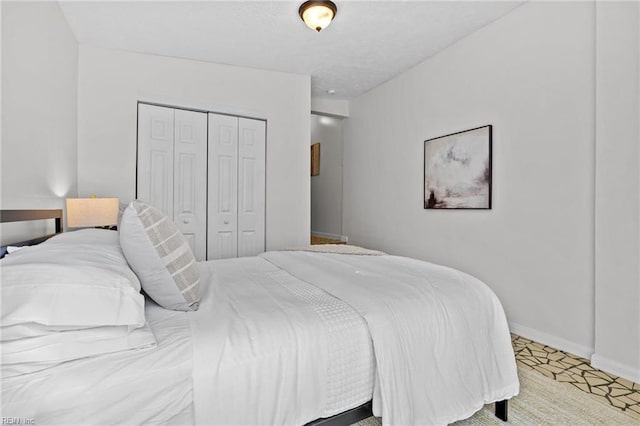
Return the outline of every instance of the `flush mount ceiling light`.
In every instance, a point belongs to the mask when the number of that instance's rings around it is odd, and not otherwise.
[[[300,6],[299,11],[299,15],[308,27],[318,32],[327,27],[335,17],[337,10],[337,6],[331,1],[307,1]]]

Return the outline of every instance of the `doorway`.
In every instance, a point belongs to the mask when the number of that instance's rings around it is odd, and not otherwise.
[[[311,114],[311,145],[319,144],[319,167],[316,175],[311,175],[311,231],[312,243],[346,243],[347,239],[342,233],[343,183],[343,119],[334,117],[315,114]]]

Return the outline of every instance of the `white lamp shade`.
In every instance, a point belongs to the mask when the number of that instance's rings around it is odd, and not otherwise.
[[[67,225],[72,228],[80,227],[105,226],[117,225],[119,201],[118,198],[68,198],[66,201]]]

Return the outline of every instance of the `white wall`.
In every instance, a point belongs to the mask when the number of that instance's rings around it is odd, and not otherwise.
[[[412,69],[351,102],[349,119],[345,122],[343,232],[356,244],[453,266],[485,280],[502,301],[513,330],[580,355],[590,356],[594,346],[594,48],[594,3],[551,3],[529,2]],[[493,210],[483,211],[440,211],[423,209],[423,140],[487,124],[493,124]]]
[[[56,2],[1,2],[2,16],[2,80],[1,203],[3,209],[63,208],[65,196],[76,196],[77,119],[77,84],[78,44]],[[3,242],[9,242],[34,236],[13,224],[2,226]],[[39,229],[30,229],[34,235],[41,234],[43,226],[38,224]]]
[[[340,100],[320,98],[311,98],[311,112],[316,114],[332,116],[337,117],[349,117],[349,101],[345,100]]]
[[[596,118],[596,282],[596,302],[595,353],[592,360],[594,366],[640,382],[640,136],[640,50],[640,5],[636,2],[599,2],[596,6]]]
[[[100,196],[114,196],[126,201],[135,197],[136,141],[136,107],[139,100],[267,119],[267,250],[308,243],[310,231],[310,178],[309,145],[310,77],[306,76],[266,71],[194,61],[81,46],[79,58],[78,111],[78,193],[82,196],[94,193]]]
[[[311,231],[315,234],[319,234],[335,238],[342,236],[342,181],[343,173],[342,169],[343,153],[343,119],[311,114],[311,144],[320,142],[320,175],[311,177]]]

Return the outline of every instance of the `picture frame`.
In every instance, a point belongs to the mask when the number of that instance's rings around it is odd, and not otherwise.
[[[320,142],[311,145],[311,176],[318,176],[320,173]]]
[[[424,209],[476,209],[487,210],[492,208],[492,141],[493,125],[487,125],[424,140],[424,164],[423,185]]]

